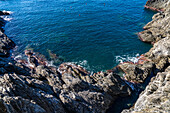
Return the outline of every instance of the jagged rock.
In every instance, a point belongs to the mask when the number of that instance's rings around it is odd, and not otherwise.
[[[0,56],[3,57],[8,57],[10,54],[10,50],[14,48],[15,47],[15,43],[10,39],[1,31],[0,32]]]
[[[170,55],[170,46],[169,48],[170,42],[170,36],[167,37],[161,40],[154,44],[153,48],[151,48],[149,52],[145,55],[148,55],[146,56],[151,58],[154,59],[152,58],[157,59],[159,57],[169,57]]]
[[[52,69],[45,66],[39,65],[41,66],[36,67],[36,75],[45,77],[48,82],[48,84],[52,87],[54,92],[60,99],[69,112],[85,112],[89,113],[94,112],[105,112],[114,101],[117,97],[122,96],[122,97],[129,96],[131,93],[131,89],[119,76],[112,73],[103,73],[104,76],[100,77],[93,75],[90,76],[88,72],[86,70],[79,66],[74,64],[68,63],[63,63],[65,64],[61,64],[57,70],[56,69]],[[86,80],[87,76],[88,76],[89,80]]]
[[[156,77],[152,78],[151,82],[149,84],[146,88],[140,95],[137,101],[134,106],[134,107],[129,110],[125,110],[121,113],[151,113],[155,112],[160,113],[160,112],[165,113],[169,113],[170,111],[170,86],[169,88],[170,82],[170,72],[162,72],[157,74]]]
[[[170,72],[170,66],[168,66],[165,71],[166,72]]]
[[[124,63],[118,65],[120,69],[124,72],[125,72],[125,79],[128,81],[138,83],[143,83],[148,76],[150,76],[152,71],[153,71],[154,67],[155,67],[153,62],[146,61],[142,64],[138,64]]]
[[[24,112],[31,113],[46,113],[46,112],[43,108],[36,104],[36,102],[28,100],[29,99],[25,99],[20,97],[14,97],[4,96],[4,97],[0,99],[0,103],[1,107],[0,112],[3,113],[26,113]]]
[[[34,101],[36,103],[34,107],[39,106],[48,113],[54,112],[57,113],[65,113],[65,111],[60,100],[56,97],[55,97],[49,93],[53,92],[52,91],[48,85],[49,84],[44,84],[44,83],[34,79],[30,79],[25,76],[18,75],[14,74],[6,74],[0,77],[0,84],[1,88],[0,91],[1,97],[4,96],[20,97],[29,100],[30,102]],[[14,108],[14,111],[11,107],[12,112],[16,112],[15,111],[16,108]],[[11,104],[8,106],[12,106]],[[18,102],[16,105],[19,104]],[[28,108],[31,109],[31,108],[32,107]],[[22,107],[22,102],[21,105]],[[24,102],[23,105],[24,107]],[[3,99],[5,98],[1,98]],[[4,101],[6,100],[2,100]],[[20,113],[19,111],[18,113]],[[16,101],[17,103],[17,100]],[[24,101],[25,103],[25,100]]]
[[[72,73],[73,76],[80,78],[85,81],[89,83],[93,83],[93,82],[89,75],[89,72],[80,66],[72,63],[64,63],[59,66],[59,71],[60,73],[64,73],[67,72]]]
[[[129,88],[129,87],[125,82],[125,81],[121,79],[119,75],[112,73],[105,73],[102,72],[92,75],[92,79],[94,77],[96,82],[95,85],[96,86],[100,88],[100,89],[114,97],[115,96],[127,96],[131,94],[131,88]]]
[[[145,31],[139,32],[138,35],[140,39],[144,42],[148,42],[153,44],[154,43],[170,35],[170,21],[167,20],[170,20],[170,1],[168,0],[149,0],[146,5],[146,6],[150,7],[154,7],[159,9],[163,9],[161,8],[163,7],[165,11],[164,12],[160,12],[154,15],[152,19],[154,19],[146,25],[144,27]],[[160,5],[159,3],[160,1]]]
[[[170,59],[169,61],[170,57],[170,36],[167,37],[161,40],[154,44],[153,48],[151,48],[149,52],[145,54],[145,56],[150,58],[155,64],[157,69],[160,69],[158,70],[163,71],[164,69],[170,65]]]
[[[162,10],[166,10],[164,9],[166,8],[169,1],[170,0],[148,0],[146,4],[146,6],[157,9],[156,11],[158,11],[162,9]]]
[[[88,84],[90,83],[86,82],[80,78],[75,76],[71,73],[64,73],[62,76],[62,78],[65,83],[63,86],[64,90],[61,91],[60,98],[61,100],[70,111],[79,112],[94,113],[98,112],[99,113],[105,112],[109,107],[115,100],[118,96],[122,96],[123,97],[128,96],[131,94],[131,90],[130,88],[119,76],[112,73],[104,73],[102,74],[106,76],[97,76],[97,74],[91,76],[92,79],[94,77],[95,79],[93,84]]]

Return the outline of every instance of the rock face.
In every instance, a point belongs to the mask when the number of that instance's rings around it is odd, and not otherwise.
[[[151,75],[151,74],[155,68],[155,66],[153,62],[150,62],[146,61],[142,64],[135,64],[127,63],[119,64],[119,68],[124,72],[125,72],[125,79],[128,81],[136,83],[143,83],[147,77]]]
[[[10,39],[1,31],[0,32],[0,56],[3,57],[8,57],[10,54],[10,50],[15,47],[15,43]]]
[[[149,84],[146,88],[140,95],[134,106],[128,110],[125,110],[121,113],[169,113],[170,111],[170,86],[169,88],[170,82],[170,1],[168,0],[149,0],[146,5],[146,6],[155,8],[156,9],[164,9],[164,12],[160,12],[156,14],[153,16],[153,20],[144,27],[145,31],[139,33],[139,35],[142,41],[154,43],[153,48],[151,48],[149,52],[148,52],[143,56],[150,60],[150,62],[153,62],[155,66],[155,70],[153,71],[158,74],[157,75],[151,79],[150,83]]]
[[[11,14],[7,11],[0,11],[0,15],[9,15]]]
[[[152,44],[170,35],[170,20],[169,22],[170,18],[170,1],[168,0],[149,0],[146,5],[146,6],[150,7],[154,7],[158,9],[160,9],[164,8],[165,11],[162,12],[162,11],[156,14],[152,17],[153,20],[146,25],[144,27],[145,30],[141,32],[138,33],[139,38],[144,42],[152,43]]]
[[[32,75],[28,75],[14,74],[19,72],[17,70],[13,70],[10,74],[9,70],[6,74],[1,74],[0,79],[0,97],[1,103],[3,107],[3,111],[10,112],[22,113],[22,112],[26,111],[30,113],[34,112],[41,113],[47,112],[50,113],[55,112],[57,113],[74,112],[101,113],[106,111],[116,98],[120,96],[124,97],[130,95],[131,91],[130,87],[117,75],[113,73],[104,73],[96,74],[95,79],[91,78],[90,82],[84,81],[86,80],[81,79],[81,70],[78,70],[79,66],[68,64],[64,64],[65,73],[61,73],[57,71],[51,70],[50,68],[42,66],[41,65],[36,68],[36,72]],[[77,73],[72,69],[77,69]]]
[[[168,36],[159,41],[154,44],[153,48],[151,48],[149,52],[145,53],[143,56],[140,56],[139,60],[136,64],[127,62],[118,65],[118,66],[124,73],[125,71],[125,79],[128,81],[136,83],[143,83],[147,77],[151,75],[151,73],[155,74],[160,71],[164,71],[170,64],[170,36]]]
[[[5,31],[1,28],[5,25],[5,21],[0,17],[0,56],[3,57],[8,57],[10,54],[10,50],[15,47],[15,43],[10,39],[3,33]],[[7,13],[0,11],[0,15],[7,15]]]
[[[156,113],[154,112],[161,113],[169,113],[170,111],[170,86],[169,88],[170,82],[170,71],[166,72],[159,73],[155,76],[157,77],[153,77],[150,84],[146,87],[145,91],[142,92],[139,97],[136,103],[135,104],[134,108],[132,108],[129,110],[125,110],[121,113]]]
[[[169,7],[167,6],[169,1],[170,0],[148,0],[145,6],[147,8],[151,9],[152,10],[161,11],[161,10],[163,11],[167,8],[165,7]]]

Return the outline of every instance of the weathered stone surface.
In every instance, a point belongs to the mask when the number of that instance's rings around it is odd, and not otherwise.
[[[170,1],[168,0],[149,0],[146,5],[146,6],[161,9],[163,8],[164,9],[163,13],[162,11],[154,15],[152,19],[154,19],[146,25],[144,27],[145,31],[139,32],[138,36],[139,36],[140,39],[144,42],[152,43],[152,44],[170,35],[170,20],[169,22],[170,18]]]
[[[153,48],[151,48],[149,52],[144,55],[148,57],[155,63],[157,69],[161,70],[162,71],[168,66],[170,65],[170,59],[169,61],[170,57],[170,36],[167,37],[161,40],[154,44]]]
[[[3,113],[8,113],[6,112],[11,113],[46,113],[46,112],[43,108],[36,104],[36,102],[30,101],[30,100],[19,97],[14,97],[4,96],[4,97],[0,99],[0,103],[1,107],[0,112]]]
[[[128,81],[136,83],[143,83],[148,76],[150,76],[152,71],[153,71],[155,67],[153,62],[146,61],[142,64],[137,64],[125,63],[119,64],[119,68],[124,72],[125,72],[125,79]]]
[[[139,35],[142,41],[147,42],[154,43],[153,49],[152,47],[149,52],[147,52],[144,56],[151,60],[156,66],[156,68],[155,72],[159,72],[156,76],[152,78],[149,84],[146,88],[140,95],[134,106],[128,110],[123,110],[123,112],[121,113],[169,113],[170,111],[170,86],[169,88],[170,82],[170,32],[170,1],[168,0],[148,0],[147,4],[145,5],[152,10],[156,9],[158,11],[164,11],[158,13],[153,16],[153,20],[147,24],[143,29],[147,29],[144,32],[140,32]]]
[[[169,1],[170,0],[148,0],[146,4],[147,8],[149,8],[149,9],[158,11],[165,10],[165,8],[166,8]]]
[[[132,93],[130,88],[119,76],[112,73],[98,73],[91,76],[88,75],[89,73],[81,67],[77,65],[69,63],[65,63],[60,65],[58,69],[60,71],[58,72],[52,72],[51,69],[43,66],[38,66],[36,69],[37,74],[44,76],[47,79],[50,86],[53,87],[53,91],[57,94],[68,111],[73,112],[85,112],[89,113],[94,112],[94,113],[99,112],[105,112],[118,96],[122,96],[123,97],[128,96]],[[89,80],[88,80],[83,77],[88,76],[89,76]]]
[[[49,113],[53,112],[60,113],[64,113],[65,111],[63,107],[62,108],[62,104],[59,99],[52,95],[53,91],[51,89],[49,85],[35,79],[32,79],[32,78],[20,75],[12,74],[6,74],[0,77],[0,88],[1,86],[0,93],[1,97],[7,96],[13,99],[10,101],[15,101],[15,103],[9,103],[9,105],[7,109],[11,110],[11,112],[15,112],[17,110],[15,109],[19,109],[18,113],[21,111],[24,111],[24,109],[19,107],[15,106],[14,105],[26,106],[28,110],[29,109],[32,109],[29,104],[27,105],[24,104],[33,102],[35,103],[31,105],[33,108],[37,106],[39,106],[42,108],[39,110],[44,111]],[[23,103],[18,103],[21,101],[17,101],[17,97],[22,99]],[[6,98],[2,98],[2,100],[6,102]],[[14,108],[9,106],[14,106],[16,108]],[[31,113],[31,111],[29,112]],[[13,98],[14,97],[16,98]],[[33,111],[34,113],[34,110]]]
[[[162,72],[157,74],[156,77],[152,78],[152,80],[146,88],[140,95],[140,96],[134,106],[134,107],[129,110],[125,110],[121,113],[156,113],[154,112],[161,113],[169,113],[170,111],[170,86],[169,88],[170,82],[170,72]]]
[[[130,95],[131,91],[131,90],[128,86],[118,75],[114,75],[113,73],[108,74],[104,73],[106,75],[97,79],[99,80],[95,82],[97,83],[91,85],[77,77],[76,77],[71,74],[64,74],[62,78],[65,83],[64,87],[63,85],[64,90],[61,91],[60,98],[61,100],[70,111],[81,112],[94,113],[98,112],[100,113],[105,112],[118,96],[126,96]]]
[[[0,56],[2,57],[6,57],[10,55],[10,50],[15,47],[15,43],[10,39],[1,31],[0,32]]]

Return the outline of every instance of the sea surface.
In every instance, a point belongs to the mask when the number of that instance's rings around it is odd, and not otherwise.
[[[143,7],[147,0],[0,0],[0,10],[5,10],[14,12],[8,17],[5,17],[8,21],[5,27],[5,33],[16,42],[17,46],[17,52],[14,54],[18,55],[22,53],[27,48],[32,48],[37,51],[44,54],[50,61],[49,50],[58,55],[67,62],[73,62],[81,65],[90,71],[100,71],[110,69],[112,68],[121,62],[129,60],[132,61],[136,60],[135,57],[148,51],[152,45],[141,42],[137,37],[136,33],[142,31],[142,27],[151,20],[152,15],[153,16],[154,12],[148,10]]]

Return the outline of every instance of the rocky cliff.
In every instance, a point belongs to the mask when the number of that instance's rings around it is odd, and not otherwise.
[[[90,73],[81,66],[70,63],[63,63],[58,67],[52,67],[41,65],[38,66],[33,70],[26,66],[22,62],[18,62],[13,59],[9,57],[12,49],[15,47],[15,43],[9,38],[5,35],[2,26],[4,26],[5,22],[1,17],[0,20],[0,112],[3,113],[65,113],[75,112],[78,113],[104,113],[112,105],[116,103],[116,99],[120,98],[129,97],[133,91],[127,83],[127,81],[134,83],[144,83],[146,79],[152,75],[156,75],[151,80],[151,81],[144,91],[141,93],[137,101],[133,107],[128,110],[124,110],[123,113],[140,112],[170,112],[170,97],[169,81],[170,75],[170,24],[170,13],[170,0],[149,0],[145,7],[153,10],[160,11],[155,15],[153,16],[153,20],[144,27],[145,31],[139,33],[139,36],[142,41],[147,42],[154,44],[150,51],[145,54],[140,56],[137,63],[128,62],[120,64],[115,68],[111,70],[104,72],[100,72],[92,74]],[[124,80],[118,75],[116,73],[117,70],[122,71],[126,74]],[[8,15],[8,14],[0,11],[0,15]]]
[[[170,86],[169,88],[170,82],[170,32],[170,1],[168,0],[149,0],[146,5],[145,7],[153,10],[153,8],[156,9],[163,9],[159,12],[153,16],[153,20],[150,22],[144,27],[145,31],[139,33],[139,36],[141,40],[145,42],[149,42],[153,44],[153,48],[151,48],[149,52],[144,55],[145,59],[147,59],[155,65],[155,68],[153,72],[156,74],[151,80],[149,84],[146,88],[140,95],[134,106],[130,109],[129,110],[125,110],[121,113],[169,113],[170,111]]]

